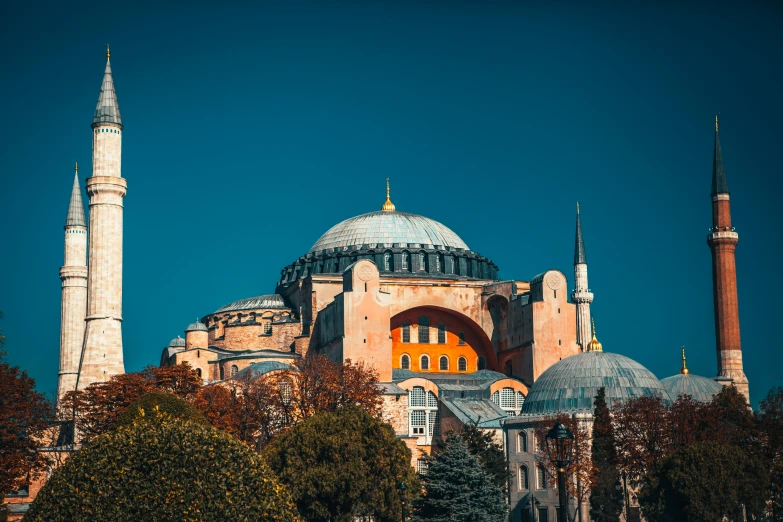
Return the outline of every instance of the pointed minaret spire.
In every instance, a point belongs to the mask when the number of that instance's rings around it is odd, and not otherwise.
[[[715,115],[715,122],[714,152],[713,165],[712,190],[712,195],[721,194],[728,194],[729,192],[728,184],[723,160],[719,134],[719,116]]]
[[[582,234],[579,203],[577,201],[576,206],[576,230],[575,243],[574,264],[587,264],[584,244]]]
[[[382,207],[381,211],[392,212],[396,210],[395,206],[390,200],[390,191],[389,178],[386,178],[386,200]]]
[[[106,54],[107,58],[106,66],[102,85],[93,121],[93,129],[98,125],[108,123],[117,125],[122,129],[122,122],[112,75],[110,60],[110,51],[108,45]]]
[[[74,226],[79,226],[86,227],[86,221],[83,202],[78,177],[78,161],[75,167],[75,173],[71,196],[66,220],[65,227]]]
[[[682,367],[680,371],[681,374],[689,374],[689,370],[687,368],[686,363],[685,348],[686,347],[682,346],[682,357],[681,355],[682,363]]]
[[[589,288],[588,281],[588,269],[582,233],[579,202],[576,203],[576,228],[574,262],[575,285],[574,290],[571,296],[572,302],[576,304],[576,341],[581,346],[583,351],[589,350],[588,346],[591,341],[590,329],[591,315],[590,306],[593,300],[593,295]]]

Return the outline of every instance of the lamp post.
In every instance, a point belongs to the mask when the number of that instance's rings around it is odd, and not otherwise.
[[[406,494],[407,486],[404,482],[400,482],[397,487],[400,491],[402,502],[401,509],[402,507],[402,522],[404,522],[407,520],[406,505]]]
[[[546,434],[546,443],[550,461],[555,462],[558,470],[558,491],[560,508],[559,511],[558,522],[567,522],[567,495],[565,481],[565,468],[571,463],[572,457],[574,435],[568,429],[559,422]]]

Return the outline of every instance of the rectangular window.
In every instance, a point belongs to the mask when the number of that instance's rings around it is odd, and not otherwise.
[[[445,324],[441,323],[438,326],[438,343],[441,344],[445,344],[446,342],[446,328]]]
[[[459,339],[458,344],[460,345],[464,345],[466,344],[465,340],[465,336],[464,332],[459,332],[458,337]]]
[[[410,407],[425,407],[426,403],[426,395],[423,387],[416,386],[410,391],[409,402]]]
[[[413,435],[425,435],[426,419],[426,412],[423,410],[412,410],[410,413],[410,417],[412,432]]]
[[[440,424],[439,413],[436,411],[430,411],[428,417],[428,432],[430,436],[440,436]]]
[[[418,459],[417,461],[416,470],[419,475],[425,475],[428,469],[428,464],[426,460],[424,459]]]
[[[410,324],[408,323],[403,323],[402,328],[402,342],[405,343],[410,343]]]
[[[548,508],[546,507],[539,507],[538,510],[538,521],[541,522],[548,522]]]

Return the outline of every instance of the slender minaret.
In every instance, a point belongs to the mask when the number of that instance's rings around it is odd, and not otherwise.
[[[730,197],[719,137],[718,116],[715,121],[714,156],[713,160],[712,193],[713,225],[707,239],[712,255],[714,311],[715,315],[716,345],[719,377],[731,379],[740,391],[749,399],[749,384],[743,370],[737,290],[735,252],[738,241],[738,235],[731,224]]]
[[[80,357],[84,337],[87,302],[87,226],[78,175],[78,164],[77,162],[69,206],[64,228],[64,264],[60,270],[60,278],[62,282],[61,312],[60,363],[57,398],[58,403],[66,393],[75,390]]]
[[[121,176],[121,143],[123,127],[114,86],[110,64],[110,54],[107,47],[107,59],[103,82],[92,125],[93,133],[93,175],[85,182],[90,201],[89,260],[87,322],[86,336],[77,388],[82,389],[91,383],[106,380],[114,375],[124,373],[122,342],[122,277],[123,255],[123,199],[126,193],[127,182]]]
[[[582,347],[582,351],[586,351],[591,339],[591,318],[590,305],[593,300],[593,293],[589,291],[588,280],[588,270],[584,244],[582,235],[579,204],[577,201],[576,222],[576,229],[574,263],[575,281],[575,288],[572,294],[572,300],[576,305],[576,323],[577,343]]]

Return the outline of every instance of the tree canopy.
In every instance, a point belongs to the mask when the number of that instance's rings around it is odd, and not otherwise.
[[[619,522],[619,518],[623,505],[622,492],[616,487],[619,483],[620,476],[617,466],[617,454],[614,430],[611,417],[605,400],[605,388],[601,387],[594,399],[594,419],[592,437],[592,454],[593,478],[591,482],[590,509],[590,517],[596,522]]]
[[[136,422],[157,418],[156,412],[164,413],[175,419],[187,420],[199,424],[209,424],[209,422],[194,405],[172,394],[157,392],[148,392],[130,404],[126,410],[118,418],[117,426],[128,426]]]
[[[459,436],[465,442],[469,453],[477,458],[479,463],[487,474],[492,478],[493,483],[505,493],[508,487],[509,473],[504,452],[502,446],[494,440],[491,432],[480,429],[473,424],[465,424],[460,431],[447,433],[447,440],[454,435]]]
[[[405,481],[411,493],[418,490],[418,481],[411,466],[411,454],[404,442],[396,438],[392,428],[359,407],[345,406],[333,412],[315,414],[274,439],[263,451],[269,465],[292,495],[301,515],[310,521],[349,521],[357,517],[371,517],[378,521],[399,521],[401,516],[402,500],[397,485]]]
[[[492,476],[486,473],[476,457],[470,454],[466,443],[459,435],[453,435],[447,439],[445,447],[430,459],[427,473],[423,475],[424,493],[415,503],[415,520],[438,522],[497,522],[505,520],[506,510],[505,498],[501,489],[495,484]]]
[[[77,520],[109,521],[226,520],[295,520],[297,515],[289,494],[256,452],[229,435],[209,426],[173,418],[166,413],[152,412],[153,418],[146,419],[101,435],[85,445],[56,470],[41,490],[25,517],[25,521],[44,521],[51,522]]]

